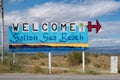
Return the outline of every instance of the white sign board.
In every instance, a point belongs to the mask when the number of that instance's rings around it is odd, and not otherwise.
[[[118,56],[111,56],[111,73],[118,73]]]

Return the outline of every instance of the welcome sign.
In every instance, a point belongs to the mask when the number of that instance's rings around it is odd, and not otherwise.
[[[9,26],[9,51],[12,52],[31,52],[48,51],[73,51],[86,50],[88,47],[88,30],[87,25],[82,24],[84,23],[79,23],[71,22],[67,23],[63,22],[64,23],[58,23],[54,22],[50,23],[45,22],[41,23],[36,22],[32,23],[26,23],[26,22],[21,24],[17,23],[16,24],[14,23]]]

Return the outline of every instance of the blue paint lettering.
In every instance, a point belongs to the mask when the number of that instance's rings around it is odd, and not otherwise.
[[[58,40],[61,42],[66,42],[67,41],[66,36],[67,38],[67,33],[62,33],[62,38]]]
[[[55,41],[57,39],[56,36],[52,36],[47,33],[45,33],[44,32],[43,37],[40,41],[43,43],[45,43],[51,41]]]

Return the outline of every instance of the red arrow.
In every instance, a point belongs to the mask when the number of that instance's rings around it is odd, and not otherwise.
[[[101,26],[99,22],[98,21],[97,19],[96,21],[96,25],[92,25],[91,21],[88,21],[88,31],[91,32],[92,30],[92,28],[96,28],[96,33],[98,33],[99,29],[100,31]]]

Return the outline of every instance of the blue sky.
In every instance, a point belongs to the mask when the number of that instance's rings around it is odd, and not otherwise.
[[[61,22],[66,21],[74,21],[87,23],[90,19],[94,24],[96,19],[98,19],[100,22],[102,26],[102,27],[99,33],[97,34],[95,34],[95,30],[92,31],[94,32],[89,33],[89,42],[90,46],[120,46],[120,8],[120,0],[4,0],[5,12],[5,24],[8,25],[13,22],[19,22],[26,21],[30,22],[35,21],[41,21],[39,22],[46,21],[50,22],[53,21]]]

